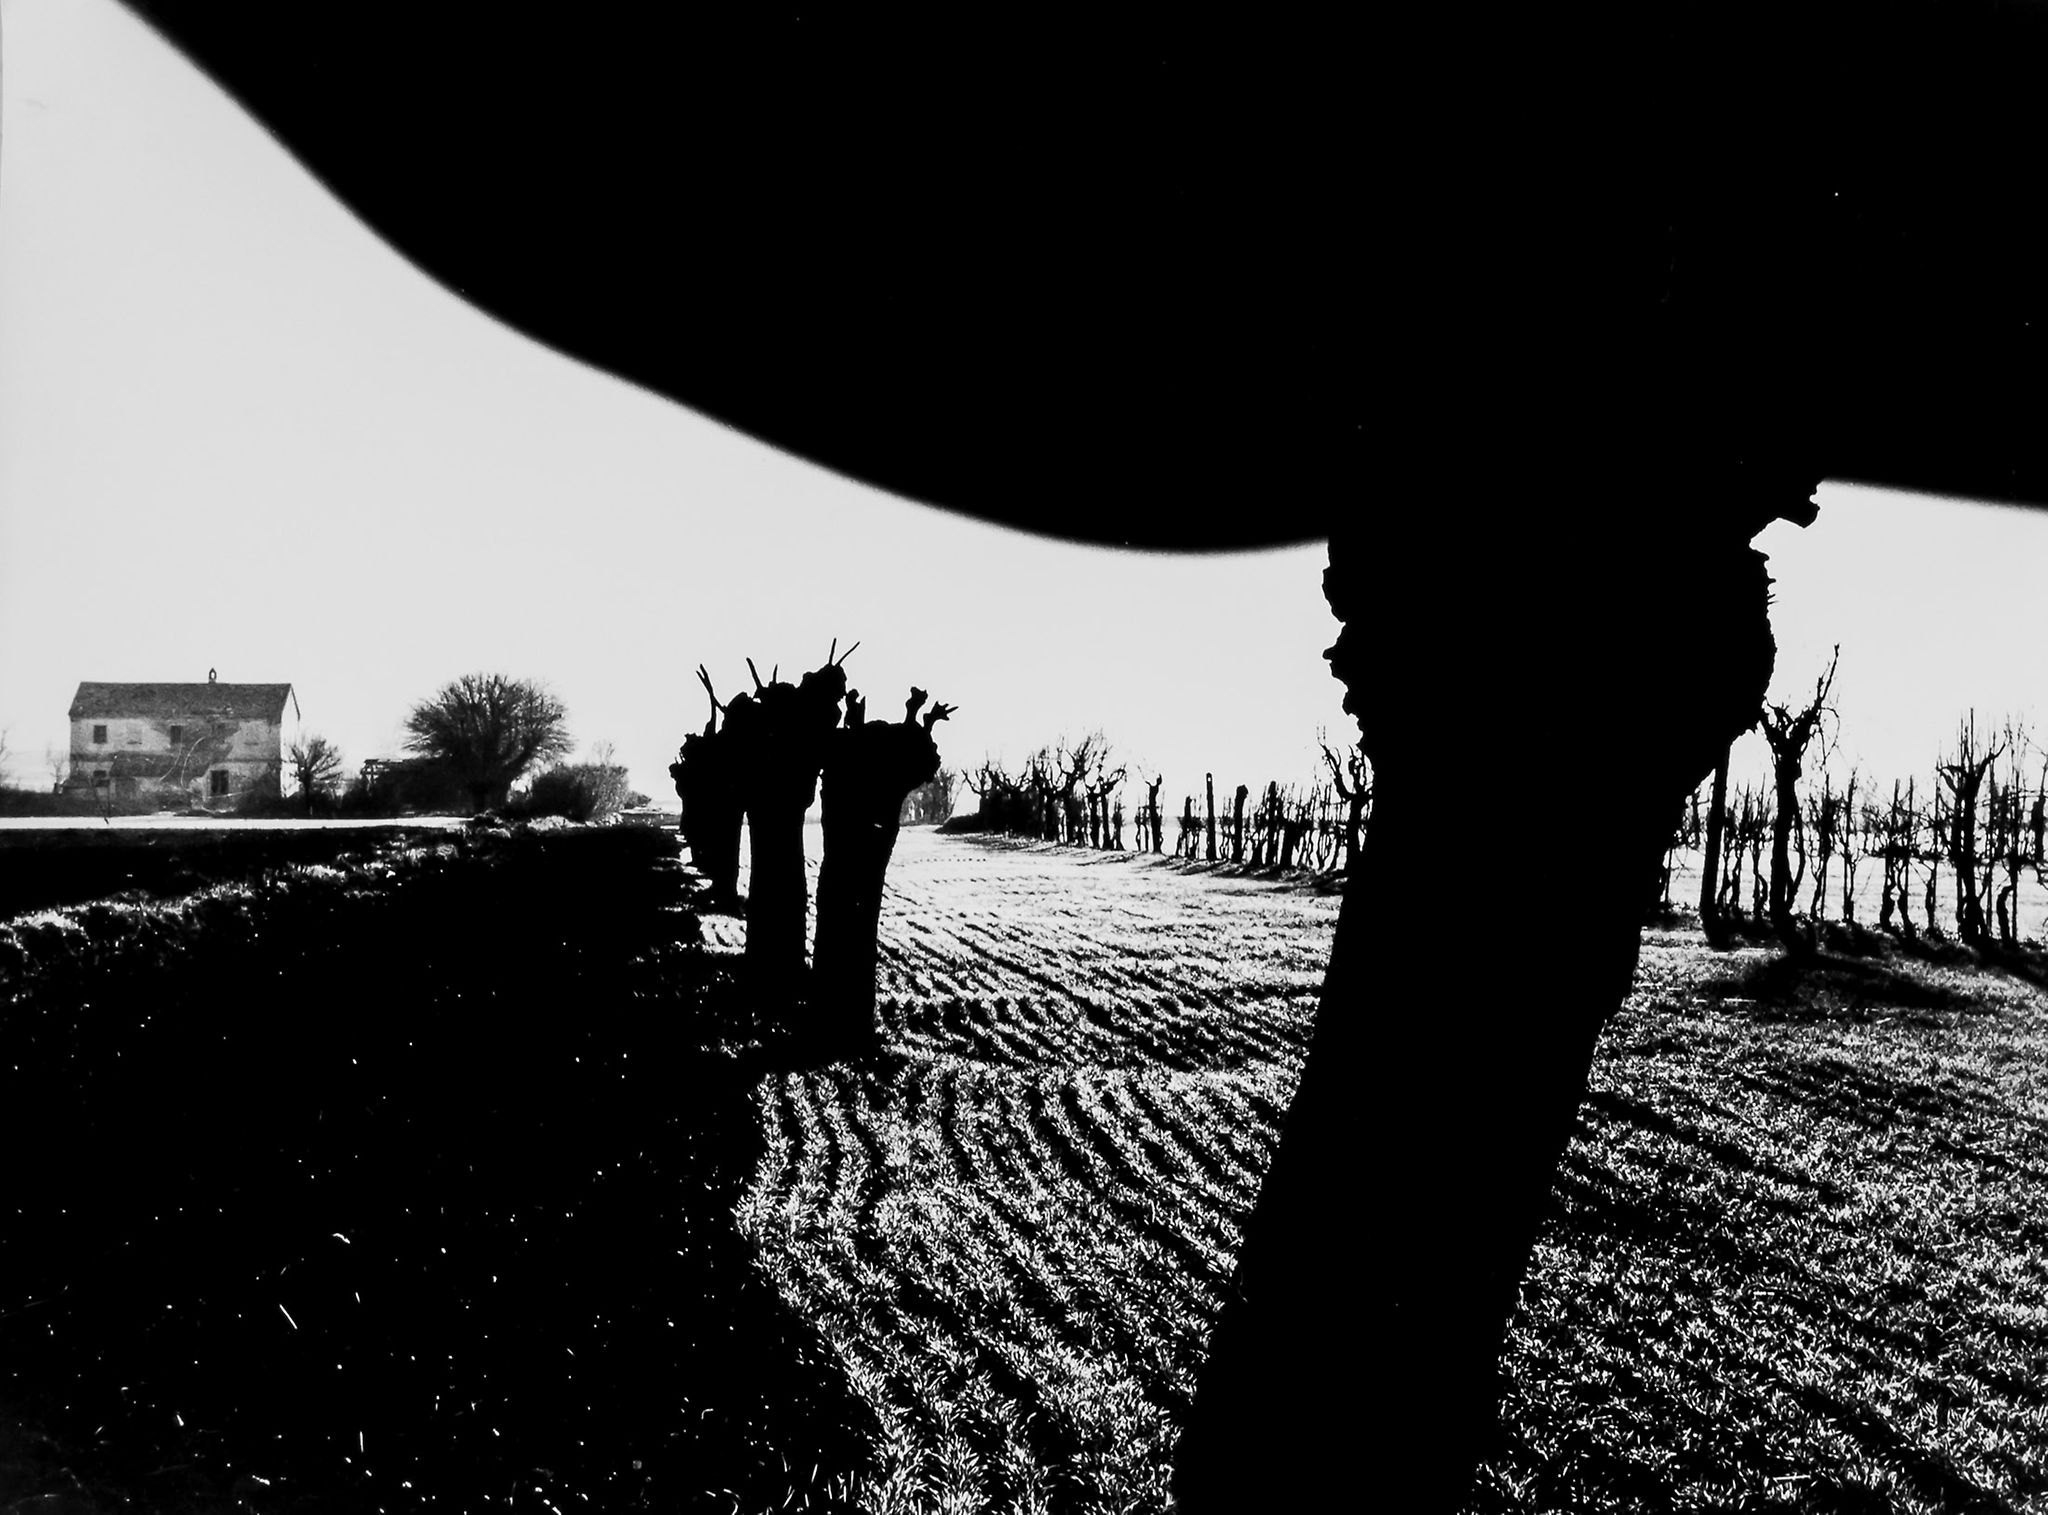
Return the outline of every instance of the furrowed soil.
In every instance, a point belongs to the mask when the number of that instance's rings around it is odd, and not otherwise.
[[[0,1127],[18,1182],[0,1205],[0,1511],[569,1509],[1164,1510],[1171,1452],[1238,1242],[1306,1048],[1338,903],[1328,886],[1224,867],[904,832],[883,910],[880,1061],[809,1065],[736,983],[743,924],[699,912],[670,835],[619,828],[417,845],[378,864],[296,870],[175,901],[91,907],[0,926]],[[1648,928],[1635,991],[1609,1027],[1505,1355],[1500,1443],[1473,1493],[1472,1510],[2048,1511],[2048,1004],[2038,952],[2003,961],[1843,934],[1802,965],[1759,943],[1716,954],[1684,923]],[[1371,1384],[1371,1362],[1332,1367]]]

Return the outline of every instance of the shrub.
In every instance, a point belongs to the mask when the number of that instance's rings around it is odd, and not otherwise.
[[[608,820],[623,808],[629,793],[623,766],[594,763],[556,765],[537,775],[523,801],[514,802],[513,813],[532,817],[557,816],[580,822]]]

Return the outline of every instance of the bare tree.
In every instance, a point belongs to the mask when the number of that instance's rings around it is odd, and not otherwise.
[[[68,751],[58,748],[53,743],[45,747],[44,759],[45,765],[50,775],[52,792],[60,792],[69,773],[70,764]]]
[[[1797,786],[1805,753],[1833,710],[1829,698],[1839,659],[1839,643],[1825,672],[1816,681],[1813,697],[1795,713],[1783,704],[1766,704],[1758,722],[1772,755],[1775,796],[1769,903],[1772,925],[1788,948],[1801,949],[1807,944],[1796,930],[1793,919],[1795,893],[1799,883],[1791,869],[1790,844],[1800,813]]]
[[[1098,729],[1073,742],[1062,737],[1057,744],[1048,768],[1049,779],[1056,798],[1058,833],[1049,839],[1073,845],[1080,845],[1085,838],[1086,811],[1083,798],[1087,780],[1107,751],[1107,741]]]
[[[293,742],[288,750],[287,760],[306,811],[309,815],[320,800],[331,797],[339,785],[343,756],[339,748],[323,735],[308,734]]]
[[[1859,770],[1852,765],[1841,805],[1839,844],[1843,873],[1841,901],[1841,918],[1845,924],[1853,925],[1855,914],[1854,898],[1856,867],[1867,847],[1867,833],[1858,834],[1862,815],[1857,806],[1857,793],[1860,776]]]
[[[1843,817],[1842,802],[1832,789],[1832,773],[1823,769],[1823,788],[1818,796],[1808,794],[1805,807],[1805,818],[1814,830],[1816,850],[1814,891],[1808,911],[1809,919],[1817,925],[1824,920],[1830,866],[1840,843]]]
[[[566,755],[572,748],[564,706],[538,683],[494,674],[469,674],[449,683],[430,698],[415,705],[405,720],[408,750],[444,765],[467,791],[478,811],[503,802],[510,785],[544,760]]]
[[[1347,874],[1355,868],[1372,790],[1371,771],[1362,744],[1353,744],[1341,761],[1320,732],[1319,745],[1330,772],[1336,793],[1347,805],[1343,836],[1342,867]]]
[[[1127,765],[1114,760],[1107,741],[1099,743],[1093,757],[1093,770],[1084,782],[1088,803],[1090,845],[1106,850],[1112,846],[1111,828],[1112,812],[1111,800],[1127,776]],[[1120,834],[1113,845],[1121,847]]]
[[[1926,846],[1919,856],[1927,867],[1923,901],[1927,932],[1932,936],[1940,931],[1937,907],[1940,863],[1947,851],[1951,815],[1940,789],[1932,789],[1925,836]]]
[[[2006,759],[2006,771],[2002,785],[1993,776],[1992,783],[1986,863],[1987,880],[2003,870],[2004,882],[1997,887],[1996,910],[2001,944],[2010,949],[2018,944],[2017,897],[2020,873],[2030,859],[2028,799],[2024,784],[2025,753],[2030,741],[2025,725],[2008,717],[2004,725],[2002,745]]]
[[[2004,747],[1995,745],[1986,750],[1980,746],[1972,709],[1965,723],[1959,723],[1953,760],[1937,762],[1937,771],[1950,796],[1950,822],[1947,832],[1949,860],[1955,876],[1958,931],[1963,942],[1982,943],[1986,935],[1982,898],[1979,892],[1978,803],[1984,780]]]

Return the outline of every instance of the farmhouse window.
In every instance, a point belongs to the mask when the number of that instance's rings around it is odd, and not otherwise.
[[[217,769],[210,772],[210,793],[214,796],[222,796],[228,794],[229,780],[229,772],[224,769]]]
[[[96,724],[93,728],[93,735],[92,739],[95,744],[104,744],[108,741],[107,726],[103,724]]]
[[[184,738],[184,727],[180,724],[172,724],[169,728],[169,739],[172,745],[182,745]]]

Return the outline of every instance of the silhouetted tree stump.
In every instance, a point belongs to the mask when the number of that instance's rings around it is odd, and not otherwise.
[[[898,835],[904,798],[939,772],[940,758],[930,727],[950,714],[953,706],[935,705],[921,725],[907,717],[903,723],[866,723],[829,734],[823,770],[823,859],[820,872],[817,930],[811,985],[812,1033],[821,1045],[852,1053],[880,1049],[874,1018],[879,922],[886,873]]]
[[[727,708],[727,731],[745,805],[751,873],[746,905],[747,936],[745,959],[750,980],[761,992],[779,996],[793,995],[804,971],[807,902],[803,833],[805,814],[815,799],[827,741],[841,721],[839,703],[847,688],[846,673],[837,663],[806,673],[798,686],[778,681],[759,686],[753,698],[735,697]]]
[[[744,807],[730,738],[718,728],[718,717],[727,708],[717,700],[707,671],[700,665],[697,673],[711,702],[711,713],[703,731],[686,735],[677,760],[669,769],[681,806],[679,829],[698,870],[706,876],[710,891],[710,909],[737,910],[740,845]]]

